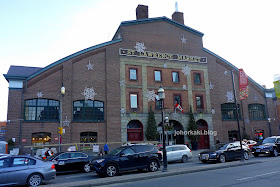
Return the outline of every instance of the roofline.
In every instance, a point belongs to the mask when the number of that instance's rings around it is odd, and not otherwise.
[[[78,56],[82,54],[90,51],[93,50],[103,47],[120,42],[122,41],[122,38],[115,40],[106,42],[90,47],[77,52],[63,58],[45,67],[41,70],[33,74],[28,77],[27,76],[27,80],[29,80],[40,74],[49,69],[53,67],[70,59]]]
[[[13,75],[3,74],[3,75],[8,82],[11,80],[26,80],[27,76],[23,76]]]
[[[178,22],[168,18],[164,16],[164,17],[149,18],[145,19],[135,20],[129,21],[125,21],[121,22],[121,23],[116,32],[112,40],[114,40],[119,32],[121,26],[127,26],[141,24],[154,22],[165,21],[184,30],[188,31],[201,37],[205,36],[204,35],[204,34],[192,28]]]
[[[209,50],[205,48],[203,48],[204,51],[214,56],[224,62],[238,72],[239,72],[239,69],[235,66],[223,58]],[[264,93],[266,89],[253,80],[252,78],[248,76],[248,79],[259,88],[260,88]]]

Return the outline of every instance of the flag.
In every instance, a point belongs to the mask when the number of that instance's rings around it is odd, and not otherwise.
[[[280,80],[275,81],[273,82],[274,84],[274,88],[276,95],[277,98],[280,98]]]
[[[249,91],[248,86],[248,77],[244,71],[243,69],[239,69],[239,92],[240,100],[244,100],[248,98]]]
[[[177,103],[176,103],[174,107],[180,110],[180,112],[181,110],[183,114],[184,112],[181,106]]]

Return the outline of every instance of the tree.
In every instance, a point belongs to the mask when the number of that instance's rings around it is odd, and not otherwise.
[[[157,127],[155,119],[154,113],[151,107],[150,107],[148,119],[148,122],[146,131],[145,135],[146,135],[147,140],[152,141],[158,140],[159,136],[159,134],[157,130]]]
[[[192,145],[192,149],[195,150],[197,149],[197,144],[200,137],[200,135],[198,133],[198,125],[196,124],[192,110],[192,107],[190,107],[189,118],[188,126],[187,130],[188,130],[187,136],[189,139]]]

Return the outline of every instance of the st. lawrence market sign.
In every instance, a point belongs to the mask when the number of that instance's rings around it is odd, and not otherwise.
[[[145,58],[162,59],[180,61],[190,62],[203,63],[207,63],[207,58],[205,57],[190,56],[186,55],[173,54],[156,52],[148,52],[150,51],[139,52],[135,50],[128,49],[124,49],[120,48],[119,50],[119,54],[122,56],[126,56],[139,57]]]

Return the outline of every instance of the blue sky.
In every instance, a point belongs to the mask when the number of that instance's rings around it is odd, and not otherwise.
[[[175,0],[169,0],[58,0],[0,0],[0,73],[5,75],[11,65],[44,67],[66,56],[86,48],[111,40],[121,21],[136,20],[135,11],[138,4],[149,5],[149,17],[158,17],[165,16],[170,18],[175,9]],[[280,39],[279,35],[280,31],[279,20],[280,15],[278,0],[270,0],[266,1],[258,0],[210,0],[178,0],[178,10],[184,13],[185,25],[197,30],[205,34],[203,38],[204,47],[219,55],[239,68],[243,68],[246,73],[257,82],[270,88],[272,87],[273,75],[280,73],[280,65],[278,57]],[[6,120],[7,114],[8,84],[4,77],[0,76],[1,99],[0,104],[0,121]]]

